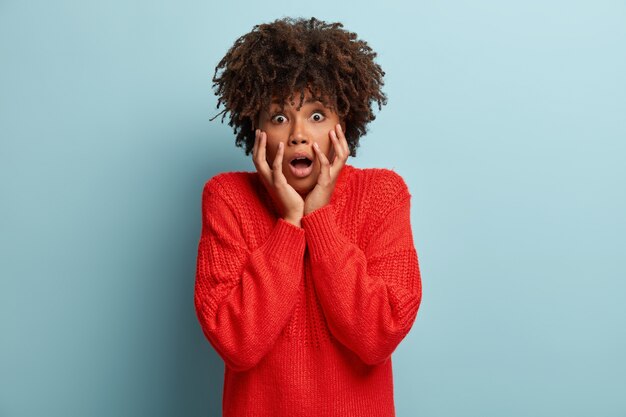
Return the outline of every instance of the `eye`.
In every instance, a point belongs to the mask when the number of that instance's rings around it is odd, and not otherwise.
[[[272,121],[275,121],[279,123],[280,124],[282,124],[282,121],[277,120],[280,118],[285,119],[284,115],[283,115],[279,113],[274,115],[271,118]]]
[[[321,121],[325,119],[325,115],[323,111],[317,110],[319,111],[315,111],[312,116],[313,117],[315,121]],[[317,118],[317,119],[315,118],[316,116]]]

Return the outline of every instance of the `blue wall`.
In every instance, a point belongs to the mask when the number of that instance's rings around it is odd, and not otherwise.
[[[340,21],[370,43],[387,75],[385,88],[390,102],[378,115],[351,164],[360,167],[389,167],[404,176],[413,195],[412,219],[423,279],[423,302],[414,327],[393,356],[398,417],[626,416],[626,302],[626,215],[626,3],[617,1],[562,1],[354,2],[241,2],[228,5],[196,1],[0,1],[0,416],[219,416],[224,365],[203,336],[192,306],[202,184],[217,172],[255,168],[235,142],[230,126],[208,119],[218,112],[210,81],[215,66],[236,38],[258,23],[289,15]]]

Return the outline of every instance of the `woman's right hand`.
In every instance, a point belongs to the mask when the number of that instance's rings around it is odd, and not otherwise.
[[[283,173],[282,169],[284,150],[284,143],[280,143],[271,168],[266,158],[266,150],[267,134],[259,129],[255,129],[255,141],[253,149],[253,162],[265,186],[273,200],[279,208],[282,217],[287,221],[299,227],[303,216],[304,208],[304,201],[298,192],[288,183],[286,178]]]

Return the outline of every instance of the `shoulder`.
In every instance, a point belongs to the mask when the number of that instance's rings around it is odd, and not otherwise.
[[[203,200],[218,197],[232,204],[236,204],[238,200],[240,200],[246,196],[254,193],[256,178],[254,172],[240,171],[218,173],[206,181],[203,188]]]
[[[350,210],[349,216],[359,223],[357,235],[358,234],[362,247],[366,247],[368,242],[372,239],[379,230],[379,225],[383,224],[384,220],[397,208],[410,206],[411,193],[403,177],[394,170],[385,168],[368,168],[362,169],[358,168],[353,170],[350,179],[350,191],[348,197],[349,202],[345,202],[343,206]]]
[[[369,199],[373,199],[380,207],[384,207],[411,197],[410,191],[403,177],[394,170],[386,168],[354,168],[354,185],[363,189]]]

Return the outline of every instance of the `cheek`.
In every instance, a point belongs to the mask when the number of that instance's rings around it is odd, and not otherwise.
[[[329,138],[327,142],[326,140],[325,146],[322,147],[322,149],[325,149],[324,152],[327,157],[335,155],[334,154],[334,149],[332,141]]]
[[[332,164],[335,157],[335,152],[332,145],[327,153],[326,152],[327,158],[331,164]]]
[[[275,157],[278,149],[278,143],[273,141],[269,138],[267,138],[266,145],[266,157],[267,161],[271,164]]]

